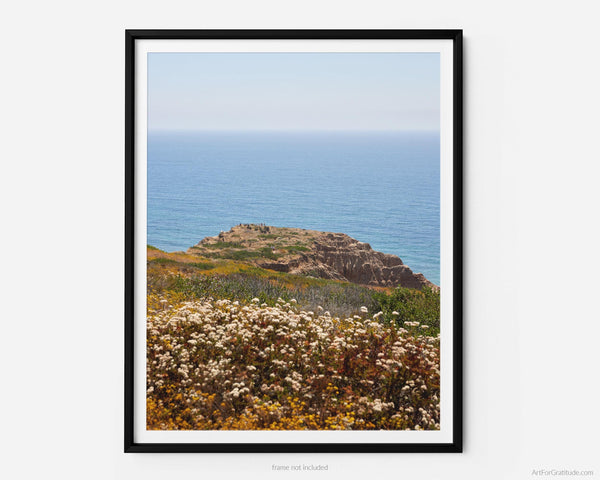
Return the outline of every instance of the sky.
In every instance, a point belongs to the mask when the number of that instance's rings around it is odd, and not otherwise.
[[[438,53],[148,53],[148,130],[439,130],[440,116],[440,62]]]

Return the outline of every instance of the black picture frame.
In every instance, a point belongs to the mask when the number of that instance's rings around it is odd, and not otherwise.
[[[125,312],[124,416],[124,452],[172,453],[185,452],[214,453],[281,453],[286,452],[309,453],[370,453],[463,452],[463,287],[463,62],[463,30],[451,30],[125,30],[125,288],[124,297]],[[135,83],[136,42],[143,40],[200,40],[204,39],[267,40],[368,40],[372,39],[399,40],[450,40],[452,44],[452,120],[453,124],[452,143],[453,226],[452,230],[453,284],[452,323],[453,327],[452,346],[452,441],[445,443],[222,443],[141,443],[136,441],[134,434],[134,349],[135,223],[135,179],[136,173],[135,146],[136,124]]]

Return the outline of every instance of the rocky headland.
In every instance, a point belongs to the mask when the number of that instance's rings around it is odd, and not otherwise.
[[[189,249],[186,253],[211,258],[227,258],[249,262],[259,267],[293,274],[345,281],[363,285],[378,287],[394,287],[398,286],[416,289],[427,287],[437,290],[438,287],[425,278],[423,274],[414,272],[397,256],[376,251],[367,243],[361,242],[345,234],[251,224],[240,224],[214,237],[207,237]]]

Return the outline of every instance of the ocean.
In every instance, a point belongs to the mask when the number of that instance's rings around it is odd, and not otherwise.
[[[360,241],[368,243],[376,250],[397,255],[415,272],[421,272],[434,284],[440,284],[440,146],[438,133],[416,132],[150,132],[148,136],[148,180],[147,243],[166,251],[185,250],[207,236],[214,236],[240,223],[262,223],[269,225],[346,233]]]

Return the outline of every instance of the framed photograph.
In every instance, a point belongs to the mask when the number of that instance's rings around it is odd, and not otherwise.
[[[125,452],[462,452],[462,30],[130,30],[126,31],[125,380]]]

